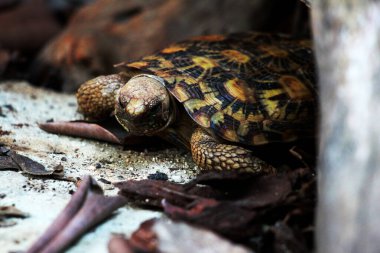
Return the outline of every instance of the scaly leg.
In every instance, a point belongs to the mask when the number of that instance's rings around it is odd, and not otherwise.
[[[138,71],[127,71],[117,74],[110,75],[104,76],[100,76],[93,79],[89,80],[81,85],[76,94],[79,110],[82,113],[86,116],[95,119],[102,119],[107,117],[113,114],[115,106],[116,99],[116,95],[119,89],[133,76],[139,73]]]
[[[260,173],[275,173],[275,169],[270,165],[258,158],[253,156],[251,151],[248,150],[239,146],[218,143],[214,138],[201,128],[197,128],[192,135],[190,143],[193,159],[197,165],[203,169],[210,170],[237,170],[245,172]]]

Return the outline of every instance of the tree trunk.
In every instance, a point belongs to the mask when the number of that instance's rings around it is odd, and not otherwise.
[[[380,246],[380,96],[380,1],[370,0],[321,0],[312,2],[312,18],[319,75],[321,114],[320,134],[319,181],[319,201],[317,219],[317,238],[318,252],[324,253],[355,252],[380,252]]]

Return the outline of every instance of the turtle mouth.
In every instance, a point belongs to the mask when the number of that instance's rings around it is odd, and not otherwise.
[[[126,113],[124,108],[117,106],[115,116],[120,125],[128,132],[134,135],[153,135],[167,128],[171,124],[175,121],[177,109],[176,105],[171,99],[171,103],[170,110],[165,117],[162,117],[162,113],[157,110],[153,110],[148,114],[140,117],[134,118],[127,117],[127,113]]]
[[[122,127],[128,132],[135,135],[153,135],[156,133],[161,131],[167,127],[174,119],[174,115],[170,114],[167,116],[163,116],[159,109],[159,108],[151,110],[147,113],[138,117],[132,117],[134,118],[129,117],[128,113],[126,113],[124,108],[118,106],[116,109],[116,113],[115,115],[117,120]]]

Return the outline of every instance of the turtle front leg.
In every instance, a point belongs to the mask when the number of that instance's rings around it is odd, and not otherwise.
[[[95,119],[101,119],[105,118],[109,116],[114,112],[116,96],[117,92],[128,80],[129,76],[120,73],[116,74],[104,76],[100,76],[93,79],[89,80],[81,85],[76,94],[79,110],[82,113],[86,116]]]
[[[248,150],[239,146],[218,143],[214,138],[201,128],[197,128],[192,135],[190,143],[192,155],[193,159],[197,165],[203,169],[210,170],[237,170],[245,172],[260,173],[275,173],[275,169],[270,165],[258,158],[253,156],[251,151]]]

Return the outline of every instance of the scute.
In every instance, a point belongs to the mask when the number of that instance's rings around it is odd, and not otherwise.
[[[277,35],[261,33],[247,32],[225,36],[219,35],[202,36],[172,45],[154,55],[146,57],[139,61],[126,64],[129,68],[139,69],[159,76],[163,78],[168,89],[177,100],[182,103],[189,114],[199,125],[212,131],[218,136],[229,141],[251,145],[258,145],[275,142],[291,141],[301,137],[308,137],[314,134],[316,102],[316,90],[314,76],[314,63],[311,44],[308,40],[297,40],[284,35]]]

